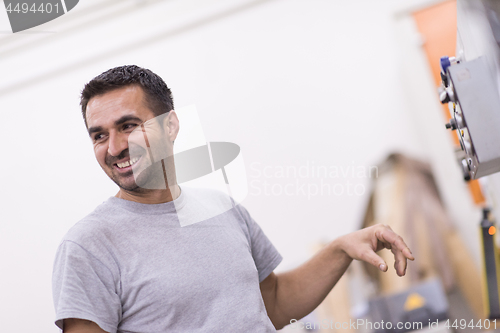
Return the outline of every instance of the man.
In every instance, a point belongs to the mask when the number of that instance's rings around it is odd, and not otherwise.
[[[300,319],[317,307],[343,274],[353,259],[367,261],[385,272],[388,266],[375,252],[387,247],[394,253],[397,275],[404,276],[408,259],[414,259],[404,241],[387,226],[377,225],[338,238],[301,266],[289,272],[278,274],[273,272],[282,258],[245,209],[239,205],[199,223],[181,227],[178,215],[191,213],[201,206],[208,208],[227,199],[223,194],[210,190],[197,190],[179,186],[176,181],[173,159],[173,144],[179,130],[179,122],[174,109],[170,90],[160,77],[148,70],[135,66],[122,66],[105,72],[90,81],[82,91],[81,102],[83,116],[93,145],[96,158],[103,170],[119,187],[119,192],[70,229],[58,249],[54,266],[53,291],[57,325],[66,332],[271,332],[288,325],[291,319]],[[150,148],[162,142],[163,155],[158,159]]]

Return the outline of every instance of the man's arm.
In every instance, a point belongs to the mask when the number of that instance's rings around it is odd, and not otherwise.
[[[63,319],[63,332],[66,333],[108,333],[103,330],[95,323],[91,321],[87,320],[73,318]]]
[[[375,253],[384,248],[390,249],[396,258],[394,266],[398,275],[402,276],[406,273],[407,259],[414,260],[410,250],[402,239],[387,226],[383,225],[375,225],[338,238],[330,243],[308,261],[294,270],[279,274],[272,273],[259,284],[267,312],[274,326],[279,329],[289,324],[291,319],[300,319],[310,313],[321,303],[343,274],[353,259],[366,261],[383,271],[387,271],[387,265],[382,258]]]

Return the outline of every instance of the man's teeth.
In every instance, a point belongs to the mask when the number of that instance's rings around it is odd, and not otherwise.
[[[128,161],[126,161],[122,163],[117,163],[117,165],[119,168],[123,168],[127,167],[136,163],[139,158],[137,157],[135,158],[134,158]]]

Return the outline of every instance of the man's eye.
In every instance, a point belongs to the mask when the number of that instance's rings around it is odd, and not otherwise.
[[[138,125],[134,124],[126,124],[123,126],[124,130],[132,129],[136,127]]]
[[[94,137],[94,141],[98,141],[103,138],[103,134],[96,134]]]

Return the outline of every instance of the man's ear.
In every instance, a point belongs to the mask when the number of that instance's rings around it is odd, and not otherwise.
[[[179,121],[177,116],[174,110],[171,110],[168,114],[164,119],[164,127],[166,131],[166,135],[172,143],[176,138],[178,134],[179,130]]]

